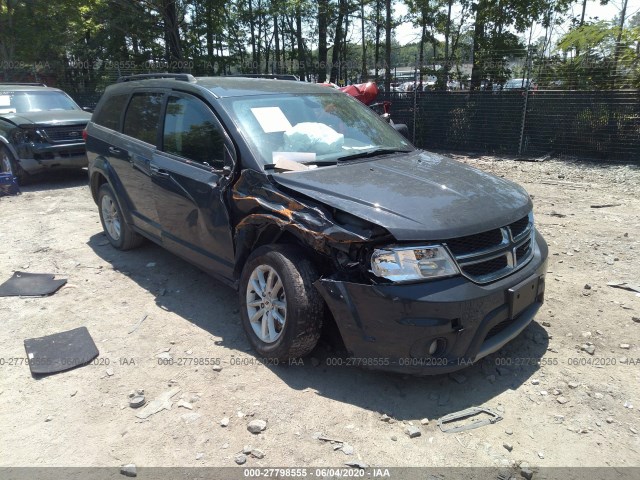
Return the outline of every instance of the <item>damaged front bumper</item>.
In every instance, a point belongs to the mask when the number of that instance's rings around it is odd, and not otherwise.
[[[77,143],[57,145],[53,145],[45,143],[38,143],[20,147],[16,149],[18,161],[22,169],[28,173],[32,174],[54,168],[69,169],[83,168],[88,166],[85,143]]]
[[[488,285],[478,285],[461,276],[436,281],[408,284],[368,285],[323,278],[314,283],[325,300],[335,319],[346,347],[352,359],[348,364],[404,373],[425,374],[447,373],[463,368],[496,351],[520,334],[533,319],[544,300],[548,248],[543,238],[537,233],[534,254],[530,262],[514,274]]]

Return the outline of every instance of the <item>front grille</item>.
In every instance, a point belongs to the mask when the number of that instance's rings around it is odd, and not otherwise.
[[[506,256],[502,255],[489,260],[485,261],[479,263],[471,264],[464,266],[464,270],[468,275],[476,277],[481,277],[492,274],[506,268],[508,264]]]
[[[82,142],[82,132],[85,126],[86,125],[73,125],[69,126],[46,127],[41,129],[52,143]]]
[[[481,250],[488,249],[500,244],[503,239],[502,234],[500,229],[495,229],[475,235],[474,235],[448,240],[447,244],[451,252],[455,255],[466,255]]]
[[[476,283],[488,283],[504,277],[524,266],[531,258],[533,254],[533,216],[530,214],[516,221],[501,228],[491,230],[477,234],[448,240],[445,243],[455,258],[463,274]]]

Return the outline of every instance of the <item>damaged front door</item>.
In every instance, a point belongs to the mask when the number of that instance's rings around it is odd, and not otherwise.
[[[219,122],[208,106],[198,98],[181,94],[172,94],[168,99],[165,114],[161,149],[154,156],[151,163],[155,201],[159,217],[163,245],[179,255],[213,273],[231,280],[234,263],[233,245],[228,211],[223,199],[223,189],[226,184],[228,171],[232,163],[228,150],[227,138]]]

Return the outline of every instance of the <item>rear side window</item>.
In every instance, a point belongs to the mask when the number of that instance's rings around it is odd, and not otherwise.
[[[136,93],[132,98],[127,109],[124,122],[123,133],[130,136],[154,145],[156,141],[159,121],[163,97],[163,93]]]
[[[121,94],[119,95],[115,95],[107,99],[99,111],[97,112],[93,121],[97,124],[113,130],[119,130],[119,125],[122,112],[126,106],[126,103],[129,96],[128,94]]]
[[[170,97],[167,105],[163,136],[163,150],[190,160],[219,169],[224,168],[224,138],[212,111],[201,101],[195,98]]]

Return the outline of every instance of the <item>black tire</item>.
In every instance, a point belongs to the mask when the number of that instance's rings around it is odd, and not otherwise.
[[[30,179],[30,175],[23,170],[13,156],[9,149],[4,146],[0,145],[0,173],[11,173],[16,179],[18,185],[26,185]]]
[[[267,245],[259,248],[252,253],[244,266],[240,281],[239,297],[241,321],[249,341],[260,356],[271,359],[285,360],[303,356],[311,352],[316,345],[320,336],[325,307],[324,301],[312,283],[319,278],[316,268],[305,254],[294,245]],[[253,296],[256,289],[250,286],[251,277],[256,269],[264,266],[273,268],[282,282],[286,307],[285,321],[277,339],[272,342],[264,342],[255,332],[250,319],[247,304],[247,290]]]
[[[113,247],[119,250],[128,250],[137,247],[143,243],[144,239],[141,235],[136,232],[127,224],[118,200],[109,184],[105,183],[100,186],[98,193],[98,206],[100,218],[106,237]],[[116,229],[113,222],[118,221],[118,226]],[[107,213],[108,209],[112,213]],[[108,204],[111,208],[107,209]]]

